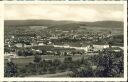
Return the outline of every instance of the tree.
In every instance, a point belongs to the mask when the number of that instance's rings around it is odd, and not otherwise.
[[[72,57],[70,55],[69,57],[65,57],[64,62],[67,63],[71,63],[72,61]]]
[[[65,57],[64,62],[65,65],[63,65],[67,68],[69,69],[67,70],[70,70],[74,67],[72,57],[70,55],[69,57]]]
[[[84,67],[76,68],[71,71],[74,72],[69,75],[72,77],[94,77],[94,74],[92,69],[89,65],[89,67]]]
[[[117,52],[113,51],[113,49],[111,48],[106,48],[106,49],[100,52],[99,51],[99,55],[92,56],[85,59],[81,59],[81,66],[80,64],[79,68],[76,68],[72,69],[72,72],[74,73],[70,74],[72,78],[73,77],[119,77],[123,76],[123,70],[124,72],[123,67],[124,69],[123,58],[124,56],[123,51]]]
[[[48,73],[51,73],[52,74],[56,72],[56,67],[54,66],[52,66],[48,68]]]
[[[99,54],[98,63],[97,68],[98,66],[97,71],[97,75],[101,77],[118,77],[122,75],[123,73],[123,52],[115,52],[110,49],[108,50],[107,50],[103,53]]]
[[[52,63],[53,63],[53,66],[59,66],[61,63],[62,62],[58,59],[54,59]]]
[[[23,50],[18,50],[17,53],[18,56],[23,56],[24,52],[23,54]]]
[[[12,77],[16,76],[17,70],[16,65],[11,61],[12,62],[7,62],[6,67],[5,65],[5,69],[4,72],[5,70],[4,76],[7,77]]]
[[[35,62],[36,70],[37,74],[38,72],[38,70],[39,64],[41,60],[42,59],[40,55],[36,54],[33,61]]]
[[[35,63],[39,63],[41,60],[42,59],[40,55],[35,55],[34,60]]]

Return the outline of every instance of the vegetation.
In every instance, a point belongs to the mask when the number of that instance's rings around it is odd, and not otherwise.
[[[12,77],[16,76],[17,72],[17,68],[15,64],[12,62],[8,62],[7,65],[6,65],[4,70],[5,70],[4,76],[7,77]]]
[[[36,54],[33,61],[26,65],[22,67],[18,67],[17,69],[16,65],[13,64],[15,63],[9,62],[5,67],[5,75],[6,77],[10,77],[14,76],[21,77],[35,75],[53,74],[63,72],[70,71],[73,73],[70,73],[66,76],[73,77],[122,77],[123,75],[123,51],[118,52],[118,53],[113,51],[113,50],[109,48],[99,52],[99,55],[94,55],[84,58],[86,57],[81,57],[81,59],[74,60],[73,61],[71,56],[66,56],[64,60],[62,61],[61,61],[58,59],[53,59],[46,60],[48,59],[42,59],[40,55]],[[8,70],[11,69],[11,72]]]
[[[81,50],[85,47],[88,48],[88,45],[94,44],[95,45],[105,45],[119,46],[123,46],[123,22],[115,21],[108,21],[86,22],[64,21],[39,20],[28,20],[24,21],[20,20],[7,20],[6,22],[5,20],[4,41],[4,47],[5,57],[9,57],[12,56],[14,57],[12,61],[10,62],[6,62],[5,65],[5,77],[22,77],[34,75],[56,74],[59,73],[68,72],[70,73],[66,76],[73,77],[118,77],[123,76],[123,50],[120,50],[120,48],[116,48],[114,49],[110,46],[109,47],[104,49],[104,48],[95,51],[93,46],[89,46],[93,49],[83,50]],[[66,47],[83,47],[79,49],[73,48],[64,48]],[[62,47],[53,47],[57,45],[62,46],[64,47],[60,48]],[[116,50],[117,49],[117,51],[113,51]],[[84,52],[87,51],[87,53]],[[15,58],[18,57],[20,58]]]
[[[74,70],[72,75],[71,73],[72,78],[73,77],[122,77],[123,75],[123,70],[124,72],[123,67],[123,52],[118,53],[114,52],[111,50],[110,51],[106,50],[104,51],[99,53],[99,55],[92,56],[90,59],[91,61],[90,65],[85,65],[84,63],[84,66]]]

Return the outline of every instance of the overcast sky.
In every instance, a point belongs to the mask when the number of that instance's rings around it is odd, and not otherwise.
[[[40,19],[57,20],[65,20],[82,21],[91,21],[89,22],[97,21],[108,20],[123,21],[123,5],[115,4],[117,5],[111,4],[112,5],[104,4],[100,5],[98,4],[92,4],[94,5],[85,4],[87,5],[83,4],[77,5],[73,4],[67,5],[69,4],[65,5],[41,5],[37,4],[33,5],[32,4],[28,5],[24,4],[21,5],[21,4],[16,5],[12,4],[7,4],[9,5],[5,5],[5,20],[21,20],[36,19]]]

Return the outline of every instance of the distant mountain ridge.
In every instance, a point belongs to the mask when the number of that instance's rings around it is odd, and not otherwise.
[[[103,21],[89,22],[75,21],[62,21],[48,20],[5,20],[4,24],[5,28],[7,26],[8,27],[15,26],[13,27],[18,26],[40,26],[55,27],[55,26],[59,27],[67,25],[71,26],[71,25],[75,26],[74,25],[78,26],[79,25],[83,26],[98,27],[113,28],[123,28],[123,22],[121,21]]]

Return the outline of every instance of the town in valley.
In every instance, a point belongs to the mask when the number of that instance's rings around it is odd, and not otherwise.
[[[123,5],[121,4],[81,4],[75,5],[77,4],[67,4],[59,5],[55,4],[55,5],[50,4],[46,5],[37,4],[39,5],[27,4],[26,5],[20,4],[5,4],[4,36],[4,77],[62,77],[67,77],[71,78],[82,77],[86,78],[89,77],[124,77],[124,33],[123,10]]]

